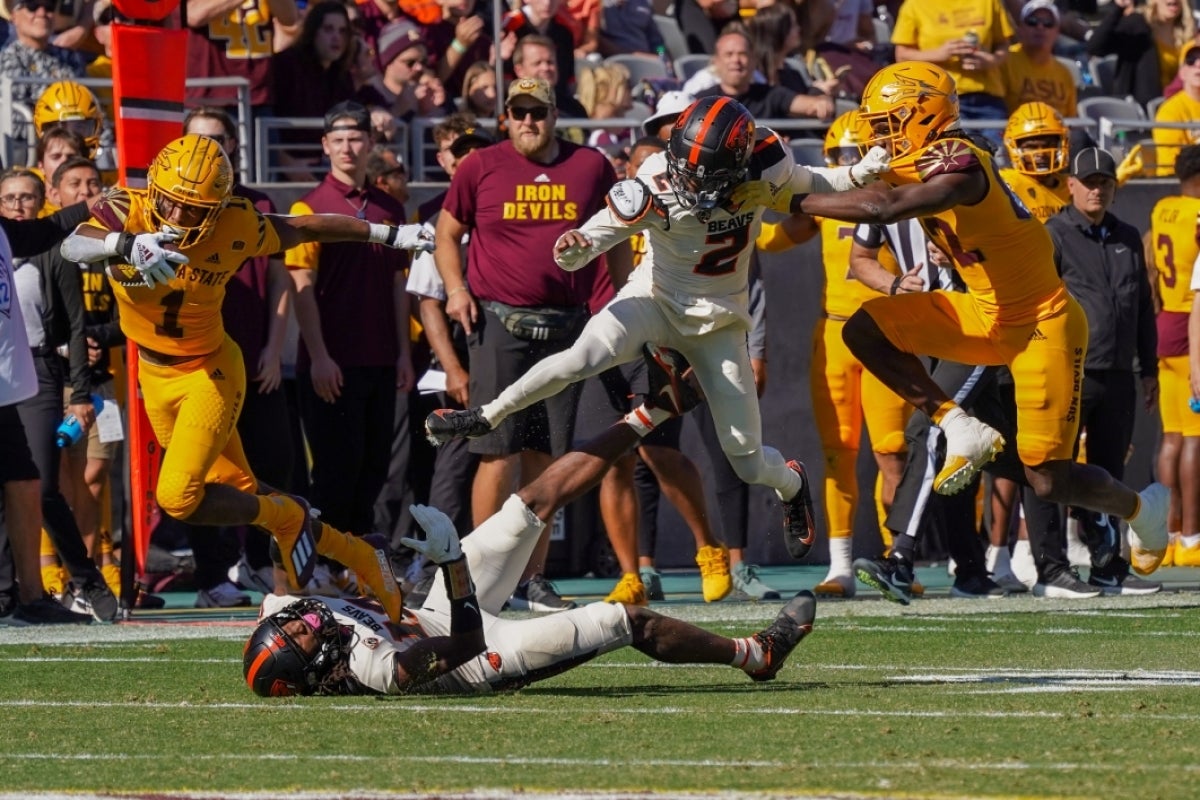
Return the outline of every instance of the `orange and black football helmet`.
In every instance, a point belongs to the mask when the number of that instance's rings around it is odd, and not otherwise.
[[[666,152],[669,181],[681,205],[704,219],[715,209],[726,202],[734,187],[745,180],[755,141],[755,122],[745,107],[727,96],[701,98],[694,102],[681,113],[671,133]]]

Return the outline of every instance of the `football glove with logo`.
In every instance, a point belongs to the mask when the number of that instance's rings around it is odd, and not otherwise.
[[[406,537],[399,540],[402,544],[424,555],[432,561],[440,565],[457,560],[462,556],[459,538],[453,523],[446,514],[434,507],[416,504],[409,506],[414,518],[426,535],[423,539]]]

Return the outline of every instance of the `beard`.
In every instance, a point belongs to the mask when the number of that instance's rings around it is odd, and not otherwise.
[[[516,151],[525,157],[529,158],[537,155],[546,150],[553,140],[554,130],[552,126],[547,124],[536,137],[525,135],[520,131],[520,122],[517,128],[510,130],[510,138]]]

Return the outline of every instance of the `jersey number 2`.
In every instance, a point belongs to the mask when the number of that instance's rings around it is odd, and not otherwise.
[[[750,225],[707,235],[705,239],[705,246],[724,245],[706,252],[693,271],[697,274],[708,276],[719,276],[729,274],[735,271],[738,257],[749,243]]]

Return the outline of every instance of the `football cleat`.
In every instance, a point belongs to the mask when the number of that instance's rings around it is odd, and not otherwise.
[[[853,567],[858,580],[882,593],[885,599],[905,605],[909,604],[914,594],[914,580],[912,567],[907,561],[893,554],[886,558],[873,559],[861,558],[854,560]]]
[[[632,573],[625,573],[603,602],[618,603],[623,605],[644,606],[649,604],[645,588],[638,574]]]
[[[704,401],[703,395],[688,381],[693,369],[688,361],[678,350],[647,343],[643,349],[643,356],[646,364],[649,387],[648,401],[655,407],[668,411],[678,416],[688,412]]]
[[[480,408],[472,408],[467,410],[440,409],[433,411],[427,418],[425,424],[427,439],[436,447],[458,438],[476,438],[492,432],[492,427],[484,417]]]
[[[702,584],[702,594],[705,602],[716,602],[727,596],[731,591],[733,586],[730,571],[730,563],[728,550],[723,546],[705,546],[698,549],[695,560],[699,568]]]
[[[300,590],[308,584],[312,577],[317,561],[316,541],[320,523],[316,521],[308,502],[302,498],[289,495],[273,495],[268,498],[271,502],[282,504],[291,503],[298,506],[298,511],[284,528],[272,532],[279,549],[280,563],[286,573],[291,590]]]
[[[790,500],[783,501],[784,513],[784,532],[785,544],[790,555],[795,559],[803,559],[809,552],[815,540],[815,522],[809,477],[803,463],[792,459],[786,465],[802,478],[802,487]]]
[[[764,600],[776,600],[781,599],[779,592],[766,584],[758,577],[758,566],[742,561],[732,567],[732,575],[735,599],[756,602]]]
[[[1139,493],[1140,504],[1136,515],[1127,520],[1130,530],[1130,555],[1129,559],[1131,568],[1140,575],[1150,574],[1158,568],[1166,554],[1169,541],[1167,525],[1170,497],[1170,490],[1165,486],[1157,482],[1149,485]]]
[[[853,598],[856,593],[856,585],[853,577],[848,575],[829,575],[813,589],[815,596],[820,597]]]
[[[943,467],[934,478],[933,487],[936,492],[943,495],[952,495],[964,489],[973,479],[983,466],[996,458],[1005,445],[1005,438],[996,429],[956,408],[944,416],[940,426],[946,438],[946,455]]]
[[[752,636],[762,648],[765,662],[765,666],[756,671],[748,673],[752,680],[762,682],[773,680],[790,654],[806,635],[812,632],[815,616],[816,600],[812,592],[805,590],[800,592],[787,603],[768,627]]]
[[[1070,514],[1078,521],[1082,536],[1090,555],[1092,568],[1104,568],[1120,553],[1121,541],[1119,530],[1115,518],[1110,515],[1085,509],[1076,509],[1072,508]]]
[[[645,566],[639,567],[639,576],[646,590],[648,600],[658,602],[666,600],[662,585],[661,575],[653,567]]]

